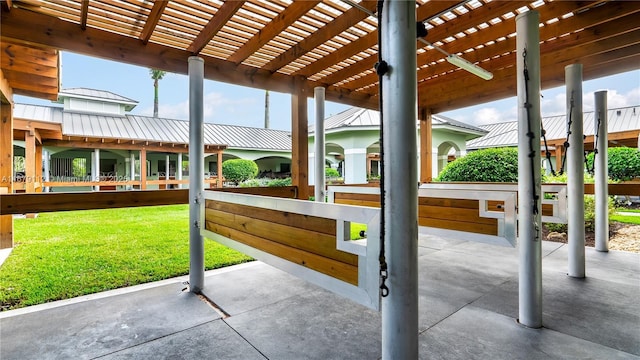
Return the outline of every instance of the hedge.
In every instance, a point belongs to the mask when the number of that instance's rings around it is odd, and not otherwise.
[[[518,182],[518,152],[516,148],[493,148],[491,149],[484,149],[468,153],[467,155],[452,162],[447,165],[436,180],[445,182],[449,181],[474,182]]]
[[[236,184],[256,177],[258,173],[258,167],[256,163],[252,160],[240,159],[230,159],[223,162],[222,167],[223,175],[226,181],[234,182]]]

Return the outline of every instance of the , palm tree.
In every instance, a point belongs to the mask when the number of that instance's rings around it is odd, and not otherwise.
[[[150,69],[150,73],[151,77],[154,81],[154,112],[153,116],[157,118],[158,116],[158,105],[159,101],[158,90],[159,81],[163,78],[166,73],[166,72],[161,70],[155,69]]]

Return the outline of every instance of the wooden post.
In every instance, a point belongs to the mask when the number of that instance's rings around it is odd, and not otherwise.
[[[308,125],[306,85],[304,77],[296,77],[294,80],[294,91],[292,95],[292,165],[291,169],[292,173],[292,185],[298,188],[298,199],[308,200],[310,195],[308,180]]]
[[[141,183],[140,188],[142,190],[146,190],[147,186],[146,182],[147,182],[146,176],[147,172],[146,155],[146,148],[145,150],[144,148],[140,150],[140,179]]]
[[[562,165],[562,161],[563,145],[557,144],[555,150],[555,157],[556,165],[555,170],[558,171],[561,169]]]
[[[223,152],[222,150],[218,150],[217,155],[217,187],[222,189],[223,185],[222,163],[223,161]]]
[[[0,194],[13,193],[13,127],[12,104],[3,100],[0,106]],[[0,249],[13,248],[13,215],[0,215]]]
[[[30,193],[34,192],[35,187],[34,185],[36,178],[35,166],[36,160],[36,137],[34,133],[28,130],[25,134],[25,192]]]
[[[34,170],[35,174],[34,181],[34,192],[42,192],[43,179],[42,175],[43,153],[43,148],[41,144],[36,143],[35,148],[35,157]]]
[[[420,183],[427,183],[432,181],[433,167],[432,160],[433,156],[432,143],[432,118],[430,109],[426,108],[421,108],[419,112],[420,120]]]

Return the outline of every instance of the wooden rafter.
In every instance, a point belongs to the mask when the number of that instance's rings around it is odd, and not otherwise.
[[[142,30],[138,38],[143,41],[142,42],[146,44],[150,38],[162,15],[169,1],[154,1],[153,6],[150,12]]]
[[[336,18],[330,23],[319,29],[310,36],[299,42],[284,53],[278,56],[262,68],[272,71],[276,71],[292,61],[307,53],[327,40],[341,33],[360,21],[369,16],[358,8],[351,8]],[[376,1],[364,0],[359,4],[373,11],[376,5]]]
[[[81,10],[80,25],[81,29],[86,30],[88,15],[89,1],[83,1],[81,4]]]
[[[198,54],[220,30],[244,4],[244,1],[236,0],[238,1],[226,1],[211,19],[187,49],[190,52],[194,54]]]
[[[301,1],[295,2],[288,6],[283,12],[279,14],[260,31],[250,39],[226,60],[236,63],[240,63],[243,61],[258,49],[262,48],[266,44],[292,24],[304,14],[317,5],[321,1],[317,0],[311,0],[307,1]]]
[[[0,69],[0,102],[3,104],[13,104],[13,90],[9,84],[8,80],[5,78],[4,73],[2,69]]]

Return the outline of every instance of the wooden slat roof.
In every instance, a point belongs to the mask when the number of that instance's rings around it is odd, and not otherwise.
[[[291,93],[296,80],[305,79],[307,87],[325,86],[327,100],[373,109],[377,108],[377,78],[372,68],[377,58],[377,20],[361,10],[339,0],[307,1],[273,0],[225,1],[174,0],[169,2],[140,0],[96,0],[92,1],[54,0],[42,1],[27,0],[14,3],[11,9],[2,8],[1,40],[49,47],[179,73],[187,73],[187,57],[194,54],[205,58],[205,78],[241,85]],[[564,84],[564,66],[578,62],[584,65],[583,78],[587,80],[640,68],[640,1],[505,1],[471,0],[459,1],[417,0],[417,18],[425,23],[429,31],[426,40],[449,53],[456,54],[492,72],[493,80],[485,81],[446,62],[443,54],[432,47],[417,41],[419,105],[436,113],[516,95],[515,50],[515,16],[532,8],[540,12],[542,83],[543,89]],[[371,11],[376,11],[376,1],[356,0],[359,5]]]

